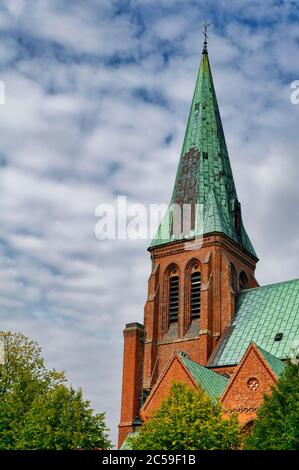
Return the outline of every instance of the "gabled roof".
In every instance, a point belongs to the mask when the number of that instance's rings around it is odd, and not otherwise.
[[[277,380],[285,365],[281,361],[259,347],[252,341],[248,346],[239,363],[234,369],[227,386],[219,400],[224,406],[226,410],[255,409],[260,406],[263,401],[263,395],[269,391],[269,386],[273,385]],[[248,383],[252,379],[257,382],[256,394],[247,395]],[[241,423],[244,419],[244,415],[241,419]],[[248,419],[245,416],[245,423]]]
[[[268,365],[275,374],[279,377],[283,371],[285,367],[285,363],[283,362],[279,359],[271,354],[267,351],[257,346],[257,348],[260,352],[267,363]]]
[[[210,233],[224,233],[256,258],[256,254],[242,223],[241,214],[224,134],[211,72],[207,51],[204,50],[197,78],[179,164],[170,206],[175,203],[180,206],[184,204],[197,205],[201,208],[196,213],[194,225],[189,233],[181,234],[172,234],[172,213],[170,207],[168,210],[151,245],[156,246],[185,238],[195,237]],[[238,229],[236,223],[236,217],[238,218]]]
[[[170,390],[172,382],[176,380],[176,367],[179,366],[180,370],[184,370],[184,374],[180,374],[180,380],[195,388],[199,386],[212,400],[216,401],[222,394],[225,389],[229,379],[215,372],[210,370],[195,362],[188,358],[184,352],[174,352],[172,356],[164,368],[142,406],[140,415],[142,419],[147,419],[151,412],[156,395],[162,387],[163,391],[163,397],[165,394],[165,390]]]
[[[183,354],[179,354],[181,360],[190,373],[194,380],[213,400],[217,400],[221,396],[225,389],[229,379],[221,375],[206,368],[184,356]]]
[[[292,351],[299,339],[299,279],[270,285],[247,290],[240,292],[237,297],[236,310],[236,316],[224,339],[220,344],[212,359],[208,364],[209,367],[215,367],[233,365],[238,364],[246,350],[248,346],[252,341],[259,345],[263,353],[266,360],[278,371],[279,367],[277,362],[274,361],[273,356],[278,359],[287,359],[292,353]],[[277,340],[276,333],[282,333],[281,339]]]

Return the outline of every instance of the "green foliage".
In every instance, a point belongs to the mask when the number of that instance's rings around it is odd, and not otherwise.
[[[299,450],[299,365],[289,363],[286,367],[281,377],[278,381],[275,387],[272,388],[272,394],[264,396],[264,401],[257,414],[257,418],[251,432],[245,442],[245,449],[264,450]]]
[[[174,383],[171,388],[170,396],[162,402],[160,409],[153,413],[152,417],[144,424],[136,436],[129,438],[129,444],[133,450],[224,450],[239,448],[240,443],[240,433],[237,418],[234,416],[228,419],[222,419],[221,414],[221,407],[210,399],[201,389],[193,390],[183,383]]]
[[[54,370],[48,370],[41,355],[41,350],[37,344],[20,333],[16,334],[0,332],[0,342],[4,350],[4,360],[0,367],[0,449],[79,449],[110,448],[103,414],[94,415],[88,401],[84,401],[81,390],[76,391],[66,385],[65,373]]]

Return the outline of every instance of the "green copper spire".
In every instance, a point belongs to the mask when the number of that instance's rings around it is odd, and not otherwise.
[[[240,204],[238,200],[225,139],[210,67],[205,36],[205,41],[187,126],[170,206],[152,242],[151,247],[175,241],[193,238],[212,233],[222,233],[230,238],[251,254],[256,257],[256,254],[243,225]],[[179,207],[190,207],[190,224],[188,230],[174,230],[174,213],[172,208],[175,203]]]

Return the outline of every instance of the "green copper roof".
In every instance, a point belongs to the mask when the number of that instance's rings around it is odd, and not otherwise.
[[[133,438],[137,436],[138,432],[134,431],[136,432],[133,432],[129,433],[123,442],[119,450],[132,450],[132,446],[130,440],[132,438]]]
[[[184,355],[180,354],[180,357],[183,363],[190,373],[196,382],[213,400],[217,400],[221,396],[225,389],[229,379],[225,377],[204,367],[197,363],[185,357]]]
[[[262,349],[279,359],[285,359],[289,357],[299,340],[299,279],[247,290],[240,293],[237,298],[236,311],[236,315],[229,332],[224,339],[209,366],[213,367],[220,366],[234,365],[239,363],[249,344],[253,341]],[[275,339],[277,333],[283,333],[280,340]],[[270,356],[264,356],[270,365]]]
[[[240,207],[238,200],[224,135],[207,52],[203,52],[195,88],[174,188],[170,206],[159,228],[151,246],[155,246],[186,238],[195,237],[210,233],[219,232],[226,235],[256,257],[254,249],[249,239],[242,222]],[[174,204],[181,206],[189,203],[193,208],[195,215],[190,216],[191,222],[184,234],[173,229],[173,213],[170,207]]]
[[[278,376],[280,376],[284,369],[285,368],[285,364],[279,359],[271,354],[267,351],[257,346],[258,349],[269,366],[274,373]]]

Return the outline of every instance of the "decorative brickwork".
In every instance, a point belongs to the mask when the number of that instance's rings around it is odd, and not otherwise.
[[[175,381],[186,383],[188,385],[193,388],[197,388],[197,384],[190,375],[176,354],[174,354],[168,364],[164,369],[157,382],[153,388],[150,395],[145,402],[141,410],[141,418],[146,421],[151,415],[153,411],[159,407],[162,401],[166,398],[169,393],[172,383]]]
[[[256,411],[263,401],[263,395],[271,393],[271,386],[276,383],[278,377],[271,369],[258,348],[253,342],[247,350],[238,366],[236,367],[234,372],[225,391],[220,400],[227,413],[238,412],[240,424],[245,424],[250,420],[254,419],[256,415]]]

